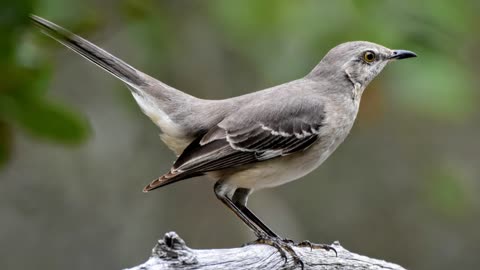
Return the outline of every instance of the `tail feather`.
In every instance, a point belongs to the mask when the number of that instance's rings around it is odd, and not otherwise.
[[[187,126],[192,122],[184,119],[190,115],[196,115],[198,110],[201,112],[203,107],[198,107],[198,104],[204,104],[200,100],[168,85],[134,68],[128,64],[92,43],[45,19],[35,15],[31,15],[30,17],[34,24],[44,33],[78,54],[102,68],[125,83],[143,112],[159,127],[165,135],[161,138],[169,138],[169,140],[164,140],[170,148],[178,154],[182,151],[184,146],[195,134],[197,128],[185,129],[185,121]]]
[[[102,68],[129,85],[136,87],[146,85],[144,74],[140,72],[120,59],[116,57],[92,43],[47,20],[35,15],[31,15],[30,18],[43,32],[65,46]]]
[[[143,189],[143,192],[148,192],[161,187],[174,183],[178,181],[198,176],[203,175],[203,173],[190,174],[184,173],[174,173],[170,172],[154,180]]]

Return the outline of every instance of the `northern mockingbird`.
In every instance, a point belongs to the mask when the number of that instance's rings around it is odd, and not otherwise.
[[[235,213],[245,224],[249,226],[260,240],[292,254],[298,260],[291,246],[292,241],[282,239],[268,227],[247,208],[247,197],[255,190],[277,186],[297,179],[309,173],[323,163],[344,140],[351,129],[358,111],[361,96],[365,88],[382,70],[392,60],[416,57],[414,52],[403,50],[392,50],[380,45],[364,41],[346,42],[331,49],[314,69],[303,78],[263,90],[223,100],[206,100],[191,96],[145,74],[93,44],[42,18],[32,15],[32,19],[45,33],[115,76],[125,83],[143,112],[162,130],[161,138],[178,157],[170,171],[152,182],[143,189],[147,192],[183,180],[198,176],[205,175],[217,180],[214,189],[217,198]]]

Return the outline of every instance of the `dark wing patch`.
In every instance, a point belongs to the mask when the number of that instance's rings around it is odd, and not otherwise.
[[[204,172],[218,170],[231,167],[235,164],[238,166],[253,162],[257,160],[255,157],[255,153],[251,151],[239,151],[231,146],[226,137],[226,135],[222,136],[215,140],[202,145],[202,141],[210,132],[193,142],[186,148],[174,164],[171,171],[181,173],[189,171],[200,171]],[[225,130],[218,128],[217,134],[220,134],[220,131],[226,134]]]
[[[264,160],[293,153],[307,148],[317,140],[319,131],[321,124],[308,124],[302,121],[298,120],[295,121],[275,123],[272,128],[262,123],[257,124],[254,128],[243,132],[237,131],[227,134],[227,139],[233,148],[242,151],[254,151],[258,160]]]
[[[206,172],[236,167],[258,161],[266,160],[280,156],[282,156],[306,149],[316,141],[318,137],[318,130],[314,130],[311,125],[304,125],[302,122],[294,126],[298,128],[294,133],[292,128],[275,130],[260,123],[242,131],[240,130],[230,133],[218,126],[206,134],[200,139],[196,140],[189,145],[180,156],[175,163],[172,169],[171,173],[198,172]],[[212,135],[216,138],[211,141]],[[207,143],[202,145],[202,141]],[[318,129],[318,125],[314,127]]]

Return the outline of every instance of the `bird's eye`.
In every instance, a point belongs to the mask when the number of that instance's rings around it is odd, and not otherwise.
[[[363,58],[365,62],[369,63],[373,62],[376,58],[376,56],[374,52],[370,51],[366,51],[364,54]]]

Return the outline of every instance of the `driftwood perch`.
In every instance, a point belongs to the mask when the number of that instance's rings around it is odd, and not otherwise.
[[[278,269],[300,269],[299,264],[295,265],[291,257],[285,262],[275,248],[267,245],[257,244],[245,246],[240,248],[222,249],[198,250],[188,248],[183,240],[174,232],[170,232],[165,234],[164,238],[158,241],[157,245],[153,249],[150,258],[143,264],[125,270],[142,270],[185,269],[220,269],[224,270],[237,269],[265,269],[269,270]],[[398,265],[380,260],[370,258],[350,252],[342,247],[339,242],[334,242],[332,246],[338,253],[337,257],[333,251],[317,250],[311,250],[308,248],[294,248],[296,252],[303,261],[305,265],[304,269],[325,270],[335,269],[350,270],[378,270],[382,269],[395,270],[406,270]]]

